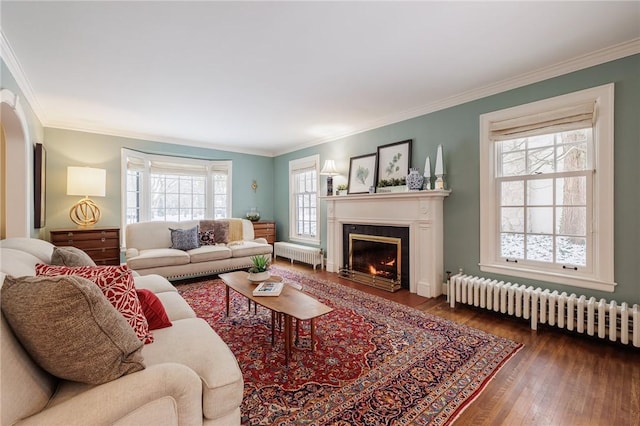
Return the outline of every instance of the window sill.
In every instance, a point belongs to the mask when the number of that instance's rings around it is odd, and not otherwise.
[[[290,236],[289,241],[298,243],[302,243],[319,246],[320,244],[320,240],[318,239],[304,238],[295,237],[291,237]]]
[[[608,292],[614,292],[616,286],[615,282],[606,281],[590,276],[582,276],[570,275],[548,271],[543,271],[510,266],[499,264],[479,264],[481,271],[498,274],[556,283],[564,285]]]

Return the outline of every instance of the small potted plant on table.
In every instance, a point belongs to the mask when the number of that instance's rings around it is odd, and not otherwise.
[[[257,255],[251,257],[253,266],[248,269],[249,274],[248,278],[250,281],[259,282],[264,281],[270,278],[270,273],[268,270],[270,262],[270,257],[263,255]]]

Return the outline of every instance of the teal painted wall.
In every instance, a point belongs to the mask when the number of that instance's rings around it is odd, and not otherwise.
[[[273,219],[273,158],[268,157],[142,140],[59,129],[45,128],[45,146],[47,150],[47,228],[75,227],[68,216],[69,208],[80,198],[66,195],[66,166],[89,166],[107,169],[107,180],[106,197],[93,197],[103,214],[98,226],[119,226],[121,210],[121,148],[128,148],[154,154],[163,154],[215,160],[232,160],[232,212],[234,217],[243,217],[251,207],[257,207],[263,219]],[[255,178],[259,188],[254,192],[250,185]]]
[[[279,225],[278,238],[286,241],[288,234],[288,162],[292,159],[320,153],[321,165],[328,158],[335,159],[343,175],[339,179],[346,180],[350,157],[375,152],[377,146],[407,139],[413,139],[412,166],[423,170],[426,156],[430,154],[433,164],[438,143],[443,145],[447,185],[453,192],[444,202],[445,227],[444,260],[445,270],[456,272],[462,267],[466,273],[497,278],[611,300],[640,303],[640,277],[638,249],[640,245],[640,169],[637,165],[640,157],[640,54],[629,57],[512,90],[328,143],[279,156],[275,160],[275,217]],[[605,84],[615,82],[615,278],[618,285],[614,294],[483,273],[479,270],[479,116],[485,113]],[[322,246],[326,248],[326,219],[323,219]],[[323,218],[327,206],[322,203]],[[321,176],[321,181],[324,186],[327,179]]]
[[[273,158],[179,145],[54,129],[43,129],[27,103],[23,103],[27,112],[32,142],[43,142],[48,152],[47,183],[47,228],[73,226],[68,216],[68,209],[77,199],[65,195],[66,167],[70,165],[91,165],[107,168],[107,197],[96,199],[103,212],[102,225],[119,225],[120,209],[120,148],[125,147],[154,153],[182,155],[203,158],[233,160],[233,216],[242,216],[249,207],[257,207],[264,219],[276,219],[278,226],[278,240],[288,240],[288,161],[319,153],[321,164],[328,158],[336,160],[342,175],[334,178],[334,185],[346,182],[350,157],[375,152],[376,146],[413,138],[412,166],[422,169],[427,154],[434,162],[437,144],[443,143],[447,184],[454,191],[445,201],[444,261],[446,270],[457,271],[461,266],[466,273],[479,274],[479,180],[478,142],[479,115],[488,112],[613,82],[615,86],[615,276],[618,286],[613,294],[516,279],[518,283],[539,285],[552,289],[640,304],[639,258],[637,253],[640,246],[640,169],[637,164],[640,153],[640,54],[611,62],[366,132]],[[23,94],[2,62],[2,87]],[[321,237],[322,246],[326,248],[325,206],[321,203],[322,222]],[[250,187],[253,178],[260,186],[255,194]],[[326,193],[325,178],[321,176],[322,194]],[[509,280],[510,278],[487,274],[481,274]]]

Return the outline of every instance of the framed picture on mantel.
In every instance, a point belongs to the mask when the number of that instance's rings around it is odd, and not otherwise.
[[[376,153],[373,153],[355,157],[351,157],[350,161],[348,187],[347,192],[349,194],[368,193],[375,182]]]
[[[377,175],[376,186],[383,181],[392,181],[406,178],[411,163],[412,139],[403,141],[380,146],[377,148]]]

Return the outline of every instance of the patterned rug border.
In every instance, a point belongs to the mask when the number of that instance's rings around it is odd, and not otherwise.
[[[387,333],[402,335],[404,346],[394,351],[372,354],[385,357],[376,360],[377,366],[366,369],[353,380],[332,385],[307,381],[297,389],[285,390],[277,381],[264,386],[252,381],[248,384],[245,375],[245,398],[254,394],[247,394],[247,386],[259,392],[273,392],[275,388],[294,394],[307,391],[315,386],[331,386],[335,388],[327,399],[317,398],[279,418],[274,424],[354,424],[335,415],[339,413],[348,412],[353,407],[381,398],[382,389],[393,390],[397,383],[404,383],[403,377],[411,378],[415,371],[424,371],[427,365],[420,362],[429,359],[432,363],[425,373],[432,374],[430,368],[435,368],[433,374],[440,374],[447,379],[420,397],[410,394],[412,404],[405,406],[400,417],[395,419],[394,424],[447,425],[455,421],[466,408],[475,401],[502,368],[522,349],[524,345],[479,329],[434,315],[358,289],[345,286],[316,276],[286,269],[273,265],[272,273],[290,281],[303,282],[304,291],[335,308],[347,310],[375,322],[382,323],[388,328]],[[468,344],[477,349],[463,363],[449,367],[445,358],[448,353],[438,351],[454,348],[458,345]],[[218,280],[217,275],[188,283],[179,283],[177,287],[182,292],[189,288],[199,288]],[[358,418],[355,424],[387,424],[383,423],[370,423]]]
[[[476,328],[441,317],[436,315],[421,311],[413,307],[402,304],[355,288],[344,286],[338,283],[311,275],[306,275],[305,278],[310,279],[327,286],[334,290],[341,291],[360,298],[365,297],[374,302],[379,304],[392,306],[394,309],[432,321],[435,321],[448,326],[473,333],[478,333],[482,335],[488,335],[501,340],[515,344],[516,346],[509,355],[506,355],[498,365],[493,368],[493,371],[483,378],[482,382],[475,390],[472,395],[461,404],[444,424],[451,424],[476,400],[501,369],[516,355],[524,348],[524,344],[513,341]],[[272,266],[275,275],[282,275],[284,279],[289,275],[296,277],[302,275],[297,272]],[[350,309],[359,310],[352,303],[348,304],[338,298],[337,303],[348,305]]]

